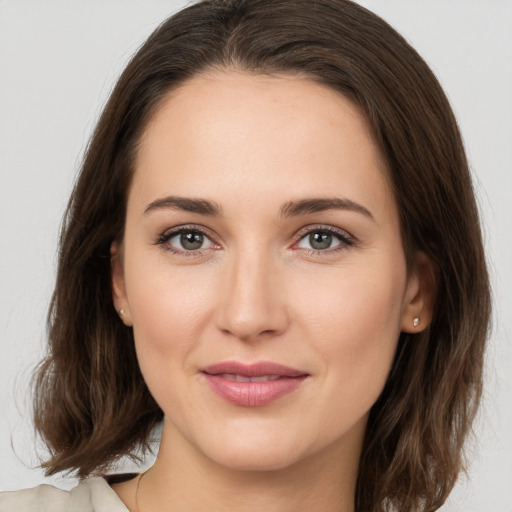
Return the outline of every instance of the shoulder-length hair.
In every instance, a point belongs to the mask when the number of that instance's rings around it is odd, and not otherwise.
[[[382,19],[349,0],[206,0],[187,7],[161,24],[138,51],[120,77],[106,105],[91,140],[63,222],[56,284],[49,314],[49,352],[34,376],[35,426],[50,450],[50,459],[43,464],[48,474],[69,470],[83,477],[95,470],[104,470],[121,455],[134,455],[139,447],[147,448],[149,432],[164,415],[146,387],[137,364],[132,330],[119,321],[111,299],[110,248],[112,241],[122,239],[127,197],[138,143],[149,119],[169,92],[197,74],[213,68],[235,69],[258,74],[298,74],[327,85],[355,102],[367,118],[387,165],[400,217],[403,244],[409,266],[416,251],[423,251],[435,265],[437,291],[433,321],[427,330],[414,335],[401,334],[393,366],[382,394],[371,410],[360,463],[355,508],[361,512],[394,510],[434,511],[445,501],[463,467],[462,446],[471,426],[481,394],[483,355],[490,313],[490,292],[478,215],[470,174],[457,123],[442,88],[427,65],[403,38]]]

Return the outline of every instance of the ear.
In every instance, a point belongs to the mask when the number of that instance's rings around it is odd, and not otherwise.
[[[110,251],[111,255],[111,282],[113,302],[115,308],[124,324],[128,326],[132,326],[131,314],[127,297],[124,276],[122,245],[115,241],[112,242]]]
[[[401,331],[408,333],[415,333],[423,331],[431,323],[434,307],[436,291],[436,276],[435,265],[425,253],[419,251],[415,254],[414,265],[410,272],[404,301],[401,326]]]

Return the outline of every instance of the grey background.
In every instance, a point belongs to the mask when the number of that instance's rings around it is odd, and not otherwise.
[[[67,488],[74,483],[57,478],[44,480],[38,464],[30,417],[30,404],[27,392],[31,370],[41,356],[44,344],[45,316],[53,284],[59,224],[81,156],[94,123],[115,80],[132,53],[158,23],[187,2],[176,0],[0,0],[0,439],[0,490],[24,488],[48,481]],[[512,1],[504,0],[363,0],[359,2],[384,17],[413,44],[435,71],[446,90],[460,122],[475,178],[475,185],[483,217],[495,299],[494,326],[487,359],[485,400],[476,427],[476,442],[469,446],[471,465],[467,478],[462,478],[442,512],[512,512],[512,273],[511,268],[512,238]]]

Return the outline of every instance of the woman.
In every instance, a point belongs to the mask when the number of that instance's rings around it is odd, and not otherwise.
[[[158,459],[148,472],[114,479],[90,478],[69,494],[46,487],[1,496],[0,510],[118,509],[145,512],[155,510],[436,510],[445,501],[462,467],[461,450],[479,401],[483,353],[490,307],[488,281],[477,213],[466,160],[457,126],[445,96],[425,63],[395,31],[367,10],[344,0],[305,1],[201,1],[163,23],[139,50],[118,81],[91,141],[63,226],[58,276],[50,317],[50,352],[35,379],[35,421],[52,454],[44,464],[49,474],[72,470],[82,477],[108,474],[112,461],[146,447],[152,428],[165,417]]]

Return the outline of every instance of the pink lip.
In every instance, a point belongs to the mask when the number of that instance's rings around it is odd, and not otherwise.
[[[212,390],[221,397],[234,404],[247,407],[254,407],[266,405],[297,389],[308,376],[305,372],[275,363],[269,362],[261,362],[249,365],[233,361],[228,361],[211,365],[201,369],[201,372],[205,377]],[[250,382],[242,382],[232,379],[236,375],[243,379],[269,376],[273,380]]]

